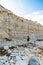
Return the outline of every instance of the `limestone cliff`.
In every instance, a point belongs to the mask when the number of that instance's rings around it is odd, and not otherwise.
[[[21,17],[17,16],[10,11],[6,9],[2,6],[0,4],[0,39],[6,39],[11,40],[15,38],[26,38],[26,36],[30,34],[31,35],[30,33],[35,33],[36,34],[37,33],[38,35],[38,30],[40,32],[41,30],[43,34],[43,26],[41,26],[41,25],[30,20],[25,19]]]

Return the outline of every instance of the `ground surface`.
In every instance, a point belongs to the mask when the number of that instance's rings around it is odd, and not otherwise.
[[[31,56],[36,56],[37,59],[40,64],[41,65],[43,65],[43,50],[42,50],[37,47],[33,47],[33,45],[32,44],[28,44],[28,46],[22,46],[24,45],[20,46],[22,45],[18,46],[20,45],[14,47],[10,47],[10,49],[8,46],[4,46],[4,49],[8,50],[7,51],[3,56],[3,51],[2,54],[0,52],[0,64],[3,65],[28,65],[28,63],[30,59]],[[11,53],[10,54],[10,55],[7,54]],[[5,52],[5,51],[4,50],[4,52]]]

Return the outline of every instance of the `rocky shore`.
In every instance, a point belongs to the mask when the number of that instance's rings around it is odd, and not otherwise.
[[[15,45],[11,46],[6,46],[0,47],[0,64],[3,65],[43,65],[43,50],[41,49],[37,46],[32,46],[34,45],[30,43],[27,45],[21,45],[13,46]]]

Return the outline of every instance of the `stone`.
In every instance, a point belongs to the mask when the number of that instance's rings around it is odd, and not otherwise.
[[[4,49],[8,50],[10,48],[8,46],[4,46]]]
[[[43,50],[43,46],[38,46],[39,49]]]
[[[31,56],[30,60],[29,61],[28,65],[40,65],[39,61],[37,60],[36,56]]]

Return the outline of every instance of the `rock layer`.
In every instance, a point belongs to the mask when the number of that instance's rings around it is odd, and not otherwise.
[[[28,36],[26,35],[29,35],[31,39],[35,39],[36,40],[38,38],[43,38],[43,33],[42,35],[43,31],[43,26],[42,26],[38,23],[34,22],[30,20],[25,19],[21,17],[17,16],[10,11],[6,9],[2,6],[0,4],[0,39],[4,39],[11,40],[15,38],[17,38],[21,39],[19,38],[24,39]],[[39,35],[39,33],[40,33],[40,34]]]

